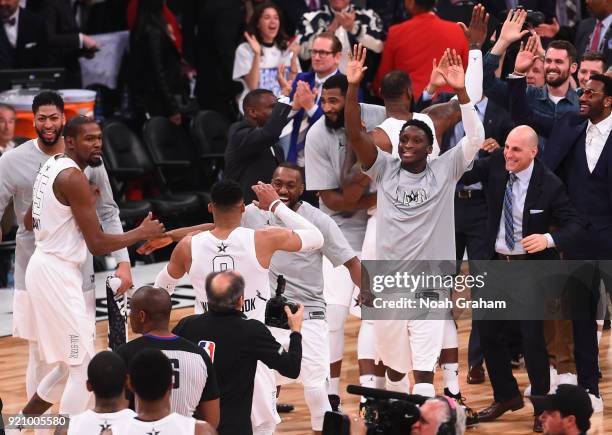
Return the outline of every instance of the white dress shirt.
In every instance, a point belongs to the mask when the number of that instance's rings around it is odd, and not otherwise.
[[[612,129],[612,114],[606,118],[594,125],[589,119],[586,133],[585,150],[588,167],[590,172],[592,173],[598,161]]]
[[[12,47],[16,47],[17,41],[17,32],[19,21],[19,7],[16,12],[12,15],[3,23],[5,32],[8,40]],[[9,25],[6,21],[13,20],[11,19],[15,18],[15,25]]]

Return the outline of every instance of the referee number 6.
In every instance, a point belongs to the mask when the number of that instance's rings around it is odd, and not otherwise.
[[[180,360],[171,358],[170,361],[172,366],[173,374],[173,389],[178,389],[180,386],[180,378],[179,365],[179,361]]]

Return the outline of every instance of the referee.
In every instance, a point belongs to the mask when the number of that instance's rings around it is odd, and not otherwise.
[[[251,412],[255,375],[258,360],[287,377],[294,379],[299,376],[302,356],[302,342],[301,329],[304,309],[302,305],[294,315],[286,308],[291,333],[288,353],[283,349],[263,323],[254,319],[247,319],[241,311],[244,301],[244,292],[245,282],[241,275],[234,271],[210,273],[206,280],[206,290],[209,311],[203,314],[189,316],[181,320],[172,332],[197,344],[208,352],[216,370],[219,383],[221,400],[221,417],[218,431],[220,435],[252,435]]]

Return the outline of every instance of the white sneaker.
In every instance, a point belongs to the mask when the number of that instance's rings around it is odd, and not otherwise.
[[[557,385],[563,384],[578,385],[577,376],[576,374],[570,373],[564,373],[558,376],[558,381]]]
[[[601,397],[597,397],[589,392],[589,397],[590,397],[593,409],[593,413],[602,413],[604,408],[603,400]]]
[[[559,382],[559,377],[555,368],[551,366],[550,367],[549,371],[550,377],[550,385],[549,394],[555,394],[553,393],[557,391],[556,390],[558,384],[564,382]],[[524,391],[524,397],[530,397],[531,395],[531,384],[529,384]],[[576,379],[576,384],[573,385],[577,385],[577,377]]]

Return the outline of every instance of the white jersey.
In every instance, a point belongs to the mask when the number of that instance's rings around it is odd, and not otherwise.
[[[112,413],[97,413],[92,410],[88,410],[71,418],[70,421],[68,431],[68,435],[74,435],[97,434],[106,429],[110,429],[114,430],[116,426],[123,422],[131,419],[137,415],[132,409],[124,409],[120,411]]]
[[[392,145],[392,150],[391,154],[394,156],[398,156],[399,137],[402,128],[406,121],[400,119],[389,117],[379,125],[377,127],[386,133]],[[426,123],[432,131],[433,135],[433,150],[429,157],[434,158],[438,156],[440,152],[439,144],[437,142],[435,126],[432,120],[428,115],[419,113],[413,113],[413,119],[422,121]]]
[[[167,416],[159,420],[146,422],[133,418],[125,420],[113,427],[112,431],[113,435],[146,435],[157,434],[162,435],[166,434],[179,435],[190,435],[195,433],[196,420],[192,417],[186,417],[176,413],[172,413]],[[89,432],[93,434],[98,432]]]
[[[245,315],[250,319],[257,319],[264,323],[266,303],[270,296],[269,270],[261,266],[256,256],[255,239],[255,230],[242,227],[236,227],[225,240],[220,240],[213,236],[210,231],[200,233],[192,237],[191,246],[192,262],[188,274],[195,291],[197,302],[196,306],[203,304],[207,310],[205,285],[206,277],[212,272],[221,272],[227,270],[237,270],[244,277],[245,283],[244,305],[243,310]]]
[[[36,249],[46,254],[53,255],[64,261],[81,264],[85,261],[87,254],[87,247],[81,231],[76,222],[70,206],[62,204],[57,198],[53,190],[54,181],[59,173],[70,168],[80,169],[72,159],[59,155],[50,158],[40,169],[33,187],[32,215]]]

